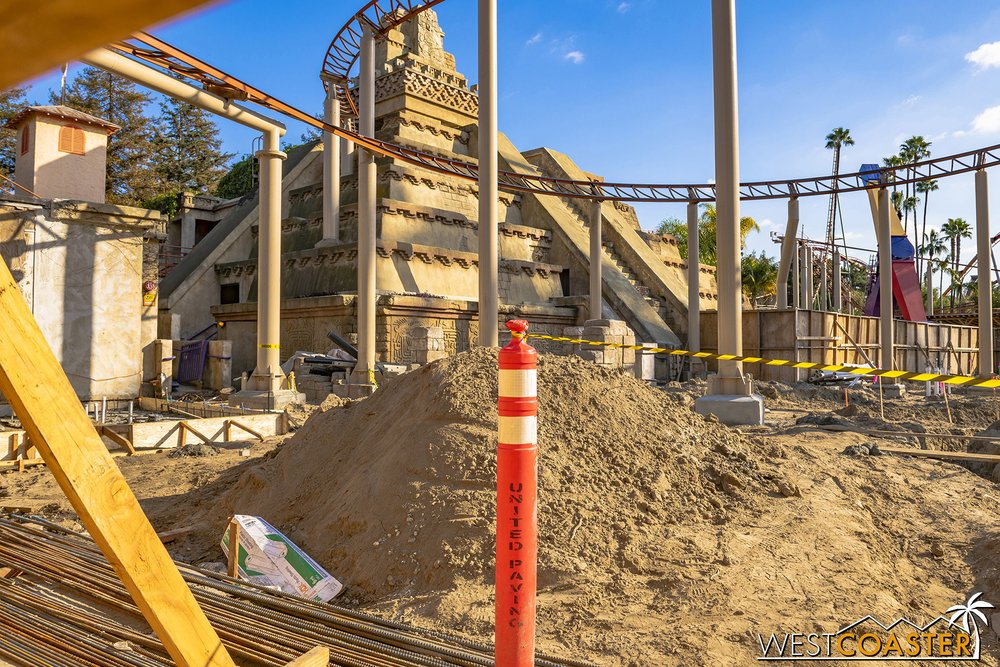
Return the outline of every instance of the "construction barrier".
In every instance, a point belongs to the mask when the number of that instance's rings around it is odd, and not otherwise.
[[[531,667],[534,663],[535,611],[537,552],[537,403],[536,350],[525,342],[528,321],[512,320],[505,324],[512,334],[511,342],[499,352],[497,484],[495,648],[495,664],[504,667]]]
[[[642,345],[627,345],[616,343],[578,339],[565,337],[525,333],[524,337],[572,344],[613,347],[674,356],[687,356],[696,358],[738,362],[803,369],[810,369],[833,372],[839,372],[852,375],[882,377],[889,379],[904,380],[919,382],[942,382],[947,384],[986,388],[1000,387],[1000,379],[994,376],[972,376],[906,371],[813,362],[770,359],[758,357],[690,351],[679,349],[656,347],[646,347]]]

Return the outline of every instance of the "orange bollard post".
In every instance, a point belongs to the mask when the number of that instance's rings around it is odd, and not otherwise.
[[[537,390],[536,373],[537,351],[524,341],[528,323],[524,320],[511,320],[505,324],[512,334],[512,341],[499,351],[499,431],[497,461],[496,592],[495,629],[495,664],[499,667],[531,667],[534,663],[537,538]]]

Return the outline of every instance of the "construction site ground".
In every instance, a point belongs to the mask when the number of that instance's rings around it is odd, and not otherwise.
[[[976,592],[1000,605],[1000,467],[871,453],[870,445],[965,450],[968,440],[866,435],[823,427],[974,434],[986,431],[1000,418],[1000,397],[989,391],[954,394],[949,401],[912,394],[883,404],[870,386],[849,390],[846,410],[843,389],[765,384],[767,426],[730,429],[690,413],[691,403],[705,388],[699,381],[649,390],[633,379],[546,357],[540,370],[541,527],[537,632],[539,647],[549,653],[611,665],[754,665],[760,650],[757,635],[784,632],[830,632],[868,614],[890,621],[899,616],[930,619]],[[486,353],[414,372],[363,402],[332,401],[314,412],[293,413],[292,422],[309,422],[290,435],[220,448],[215,455],[172,457],[164,453],[116,459],[157,530],[192,529],[167,545],[175,559],[198,564],[222,561],[219,538],[231,512],[260,513],[301,545],[348,586],[337,602],[395,619],[490,641],[493,621],[489,468],[463,459],[462,439],[486,438],[490,421],[490,365],[496,361]],[[72,528],[82,528],[47,468],[0,473],[0,506],[27,510]],[[451,449],[442,456],[464,473],[442,486],[415,473],[418,459],[393,467],[371,443],[386,439],[385,452],[407,447],[407,429],[420,447]],[[645,462],[641,451],[616,453],[599,445],[605,430],[650,450],[648,442],[676,436],[677,441]],[[444,410],[402,404],[424,389],[442,387],[459,397]],[[983,633],[984,666],[1000,666],[997,609]],[[426,411],[436,431],[405,425],[409,408]],[[449,418],[456,405],[477,398],[483,404]],[[623,470],[620,479],[597,479],[592,470]],[[972,445],[975,452],[1000,453],[998,445],[983,441]],[[593,462],[572,449],[574,441],[603,458]],[[382,486],[365,475],[382,476],[394,499],[381,498]],[[310,450],[313,471],[293,462]],[[403,430],[380,426],[371,424],[397,418]],[[444,476],[442,459],[435,459],[433,475]]]

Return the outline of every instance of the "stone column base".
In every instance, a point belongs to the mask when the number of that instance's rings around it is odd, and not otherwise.
[[[612,343],[620,345],[635,345],[635,334],[623,321],[594,319],[596,320],[587,320],[579,336],[583,340]],[[581,345],[578,350],[574,345],[574,353],[582,358],[593,362],[599,365],[612,368],[625,368],[634,372],[636,357],[636,351],[614,347]],[[575,332],[576,328],[568,328]]]
[[[280,411],[292,404],[301,404],[305,402],[305,394],[287,389],[278,390],[273,392],[247,389],[231,394],[228,400],[230,407],[243,407],[255,409]]]
[[[884,398],[891,399],[898,399],[905,396],[906,390],[904,385],[900,383],[886,383],[882,385],[881,390]]]
[[[732,425],[764,425],[764,402],[763,397],[752,392],[752,379],[747,376],[727,377],[712,374],[708,379],[707,395],[695,400],[694,409],[696,413],[706,415],[715,415],[721,423]]]

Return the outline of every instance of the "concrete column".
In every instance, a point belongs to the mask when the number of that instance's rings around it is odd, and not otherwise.
[[[692,201],[687,204],[687,231],[688,239],[687,243],[688,279],[688,319],[687,348],[693,351],[700,351],[700,275],[698,217],[698,204]]]
[[[323,132],[323,211],[322,238],[316,246],[336,244],[339,240],[340,194],[341,175],[340,164],[341,138],[329,132]],[[340,127],[340,104],[336,94],[337,88],[333,81],[327,81],[327,90],[324,106],[324,121],[329,125]]]
[[[284,375],[280,367],[280,307],[281,285],[280,277],[281,255],[281,197],[282,161],[288,156],[280,150],[280,135],[276,132],[269,132],[264,135],[264,149],[257,153],[260,174],[259,195],[258,274],[257,333],[257,360],[256,367],[250,379],[249,389],[260,392],[277,392],[281,387]]]
[[[928,258],[926,265],[926,314],[929,316],[934,314],[934,302],[933,279],[933,263]]]
[[[479,0],[478,7],[479,82],[478,91],[479,99],[478,116],[479,180],[479,345],[493,347],[498,346],[499,311],[498,248],[498,229],[497,210],[498,198],[497,93],[496,0]]]
[[[814,292],[813,274],[814,268],[814,259],[812,251],[808,244],[804,244],[805,270],[805,282],[804,286],[805,298],[804,308],[810,310],[814,309],[815,304],[813,296]]]
[[[789,308],[788,293],[788,280],[795,250],[795,243],[799,219],[799,205],[797,197],[791,197],[788,202],[788,212],[784,237],[782,241],[777,282],[777,305],[779,309]],[[793,301],[798,301],[794,297],[793,291]]]
[[[836,312],[843,312],[842,285],[842,263],[839,249],[835,248],[832,255],[832,292],[833,296],[832,309]]]
[[[600,200],[595,200],[591,203],[590,220],[590,253],[589,266],[590,276],[589,313],[592,320],[602,319],[602,260],[603,256],[602,237],[602,208]]]
[[[800,308],[801,300],[801,292],[800,283],[801,273],[800,264],[801,250],[798,246],[797,240],[794,239],[791,251],[792,255],[792,266],[790,270],[792,277],[792,307],[796,309]]]
[[[893,369],[893,306],[890,210],[891,204],[888,191],[885,187],[878,189],[878,257],[880,312],[880,337],[881,355],[879,361],[880,366],[887,369]],[[887,385],[893,381],[886,381]],[[885,379],[880,378],[880,382]]]
[[[376,167],[373,154],[358,146],[358,252],[357,301],[356,306],[358,329],[358,362],[352,377],[352,383],[368,384],[375,370],[376,280],[375,270],[376,256]],[[374,137],[375,103],[374,37],[370,27],[365,27],[361,43],[359,82],[359,134],[369,137]]]
[[[356,148],[354,142],[346,139],[340,139],[340,160],[341,176],[349,176],[355,174],[355,167],[354,163],[356,156]]]
[[[723,354],[742,355],[742,302],[739,223],[740,218],[736,40],[735,19],[735,0],[712,0],[713,83],[716,186],[718,283],[719,295],[718,318],[718,351]],[[695,410],[702,414],[713,414],[724,424],[764,424],[764,406],[762,397],[752,393],[752,382],[743,375],[741,362],[720,360],[718,374],[710,378],[707,395],[695,401]]]
[[[820,270],[819,308],[822,311],[829,311],[829,300],[830,290],[828,266],[826,261],[822,259]]]
[[[808,281],[807,277],[808,271],[808,267],[807,248],[804,244],[800,244],[798,249],[799,281],[799,286],[798,307],[802,309],[810,309],[808,293]]]
[[[990,375],[993,371],[992,319],[992,283],[991,240],[989,218],[988,187],[987,172],[981,168],[975,175],[976,220],[978,291],[979,358],[979,375]]]

